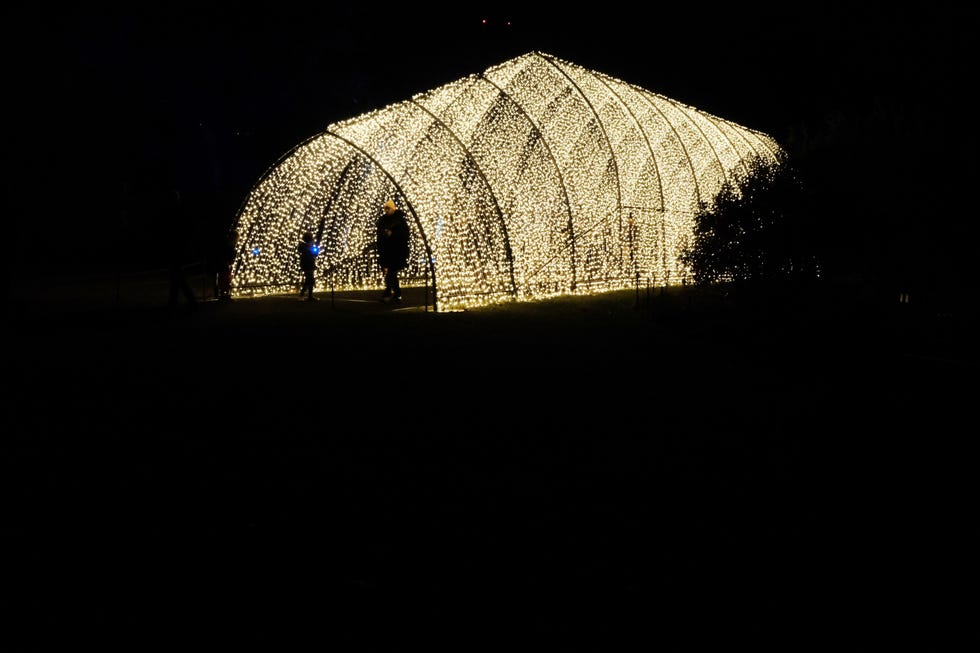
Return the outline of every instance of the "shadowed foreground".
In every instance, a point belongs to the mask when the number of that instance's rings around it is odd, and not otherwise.
[[[821,298],[749,308],[679,289],[666,295],[625,293],[440,315],[422,311],[420,297],[406,294],[408,308],[396,311],[371,300],[375,293],[310,304],[283,297],[203,303],[191,314],[144,306],[69,311],[25,306],[12,317],[4,435],[5,537],[28,581],[11,589],[11,610],[35,649],[63,636],[143,649],[161,644],[257,645],[292,651],[301,640],[348,650],[477,649],[526,644],[545,650],[617,650],[629,640],[657,650],[693,650],[725,643],[780,650],[856,650],[896,639],[939,645],[963,623],[967,608],[948,599],[942,580],[959,576],[976,534],[970,502],[973,446],[961,425],[977,360],[964,324]]]

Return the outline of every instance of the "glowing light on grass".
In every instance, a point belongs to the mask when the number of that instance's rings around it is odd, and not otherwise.
[[[403,285],[434,283],[439,310],[457,310],[500,301],[529,299],[564,293],[589,293],[633,286],[636,280],[680,283],[687,273],[677,258],[690,237],[698,201],[711,202],[726,178],[744,170],[752,159],[780,160],[784,152],[772,138],[627,83],[540,52],[533,52],[409,99],[332,125],[284,155],[252,189],[237,218],[242,248],[233,268],[237,294],[279,292],[295,287],[302,277],[295,247],[304,231],[322,231],[316,286],[343,289],[383,288],[374,250],[375,224],[385,200],[393,197],[412,225],[411,254]]]

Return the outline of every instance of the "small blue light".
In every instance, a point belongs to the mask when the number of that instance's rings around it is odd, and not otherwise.
[[[259,247],[255,247],[251,250],[253,255],[254,256],[258,256],[260,252],[260,248]]]
[[[318,255],[319,251],[319,247],[317,245],[313,245],[312,247],[311,245],[311,250],[314,255]]]

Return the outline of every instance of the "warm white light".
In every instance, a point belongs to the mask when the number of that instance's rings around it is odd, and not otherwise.
[[[233,270],[237,294],[280,292],[296,286],[302,276],[295,246],[306,229],[315,233],[323,220],[317,287],[332,285],[337,289],[378,288],[383,286],[373,250],[375,224],[384,201],[394,197],[412,224],[411,261],[403,276],[406,285],[434,280],[439,310],[457,310],[497,301],[528,299],[563,293],[588,293],[632,286],[636,280],[678,284],[688,274],[677,258],[690,238],[699,201],[711,202],[726,178],[745,169],[754,158],[778,162],[784,153],[772,138],[627,83],[535,51],[407,100],[336,124],[293,149],[255,185],[238,217],[241,249]]]

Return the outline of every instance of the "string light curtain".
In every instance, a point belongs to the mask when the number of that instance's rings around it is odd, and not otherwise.
[[[277,293],[295,288],[302,277],[296,247],[304,231],[321,232],[317,288],[362,289],[383,287],[375,249],[375,225],[385,201],[394,198],[412,227],[409,265],[402,275],[405,285],[428,283],[434,287],[438,310],[460,310],[490,303],[572,293],[583,294],[630,287],[636,282],[679,283],[687,272],[677,258],[690,238],[699,201],[710,203],[725,180],[746,170],[753,159],[780,162],[785,153],[771,137],[603,74],[540,52],[533,52],[398,103],[332,125],[284,155],[253,187],[237,217],[241,248],[234,264],[235,294]]]

